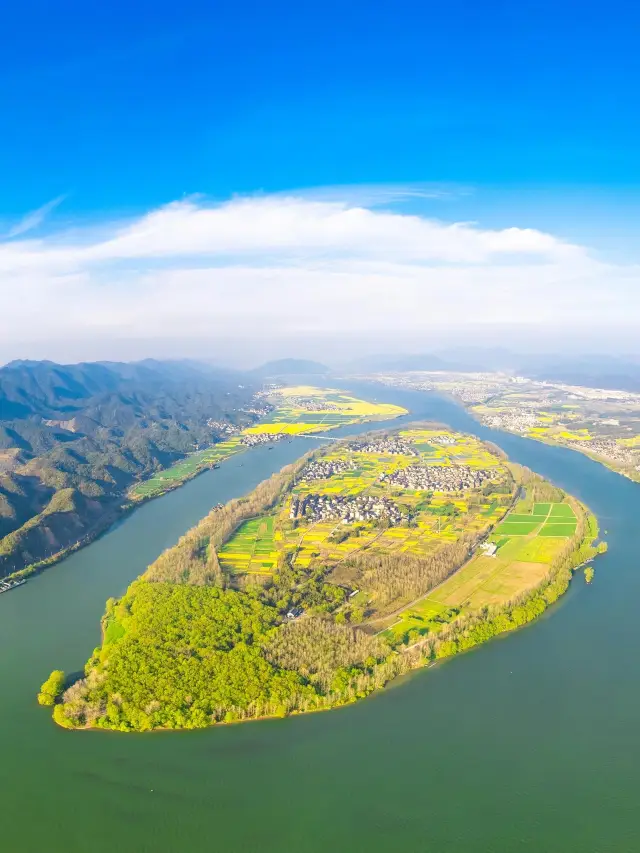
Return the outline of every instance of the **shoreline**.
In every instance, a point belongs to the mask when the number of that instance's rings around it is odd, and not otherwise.
[[[112,732],[124,734],[148,735],[210,730],[222,726],[230,726],[263,722],[270,720],[284,720],[295,717],[339,710],[367,700],[389,689],[402,678],[417,674],[419,670],[435,668],[462,654],[466,654],[496,640],[503,639],[508,635],[534,625],[541,616],[562,600],[576,574],[580,569],[589,564],[599,555],[597,553],[571,569],[571,576],[563,592],[533,618],[500,631],[482,641],[442,655],[437,654],[432,658],[421,659],[406,670],[398,673],[381,686],[370,691],[366,696],[353,698],[332,706],[293,711],[285,714],[276,714],[233,720],[219,720],[204,726],[185,728],[156,727],[143,731],[122,730],[108,727],[88,725],[78,727],[64,724],[52,716],[53,722],[60,728],[68,731],[99,732]],[[410,646],[396,651],[400,658],[422,648],[430,642],[426,638]],[[521,606],[536,595],[540,588],[534,588],[521,604],[506,605],[505,610],[512,609]],[[583,545],[589,544],[590,538],[587,534],[575,550],[578,551]],[[478,620],[477,626],[490,624],[490,618]],[[587,508],[580,504],[581,508],[594,518]],[[101,622],[101,638],[105,635]],[[596,541],[597,535],[591,542]]]
[[[104,517],[85,533],[83,537],[65,548],[42,560],[29,564],[23,568],[2,577],[2,580],[12,580],[32,578],[38,575],[62,561],[74,553],[91,544],[107,533],[120,520],[136,509],[136,505],[130,502],[115,506],[110,512],[106,513]]]
[[[522,433],[507,429],[498,429],[496,431],[524,438],[530,439],[549,446],[561,448],[579,453],[584,456],[601,465],[614,473],[624,477],[633,483],[640,484],[640,470],[637,479],[626,471],[615,466],[614,462],[610,461],[605,457],[592,453],[582,449],[578,446],[571,446],[555,439],[556,438],[526,433]],[[473,404],[468,404],[454,395],[444,395],[449,397],[457,403],[462,405],[470,416],[479,424],[488,429],[496,429],[495,427],[490,427],[481,420],[473,410]]]

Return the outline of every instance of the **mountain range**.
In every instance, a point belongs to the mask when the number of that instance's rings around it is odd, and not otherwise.
[[[253,397],[254,389],[246,376],[193,362],[165,362],[149,360],[136,363],[89,363],[61,365],[50,362],[14,361],[0,369],[0,577],[57,554],[110,523],[121,507],[126,489],[134,482],[170,464],[196,448],[209,445],[220,437],[220,429],[210,426],[211,422],[244,425],[256,417],[241,410]]]

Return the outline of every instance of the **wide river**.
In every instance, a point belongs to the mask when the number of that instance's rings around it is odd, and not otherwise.
[[[516,851],[580,853],[640,850],[640,685],[638,655],[640,647],[640,487],[576,453],[482,428],[454,403],[430,395],[369,387],[368,395],[409,407],[413,418],[432,418],[496,442],[515,460],[532,468],[586,502],[597,514],[611,549],[597,561],[595,582],[589,587],[579,575],[562,601],[531,626],[429,670],[422,670],[359,704],[326,713],[180,733],[127,734],[61,731],[35,702],[36,689],[52,668],[78,671],[99,640],[99,620],[108,596],[118,596],[143,569],[215,504],[241,494],[313,445],[311,438],[248,451],[164,497],[143,505],[95,543],[0,599],[0,771],[3,814],[0,849],[9,853],[201,853],[285,853],[355,852],[512,853]]]

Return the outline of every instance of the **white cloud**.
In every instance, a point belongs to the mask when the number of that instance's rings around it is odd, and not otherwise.
[[[274,336],[295,330],[345,333],[379,330],[419,332],[445,326],[505,323],[588,325],[625,322],[640,311],[639,268],[602,264],[585,248],[537,230],[514,227],[493,231],[468,223],[447,223],[330,200],[278,196],[238,199],[214,206],[196,199],[170,204],[131,222],[104,222],[99,231],[83,227],[37,240],[26,239],[0,243],[0,336],[5,350],[29,337],[53,341],[94,335],[115,341],[122,337],[185,341],[194,336]]]

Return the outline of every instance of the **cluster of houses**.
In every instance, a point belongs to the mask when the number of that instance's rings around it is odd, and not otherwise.
[[[352,442],[349,448],[355,452],[383,455],[402,455],[417,456],[418,452],[410,443],[398,437],[382,437],[368,441]]]
[[[568,442],[569,446],[584,451],[590,452],[628,466],[636,466],[640,460],[639,454],[631,447],[620,444],[614,439],[595,439],[579,441],[572,441]]]
[[[207,420],[207,426],[221,435],[233,435],[239,432],[239,427],[224,421],[215,420],[211,418]]]
[[[267,444],[272,444],[287,437],[286,433],[274,433],[264,432],[262,433],[254,433],[244,434],[241,438],[241,443],[248,447]]]
[[[341,459],[320,459],[310,463],[304,470],[301,476],[301,480],[309,482],[316,480],[324,480],[344,472],[348,470],[352,470],[352,466],[347,462]]]
[[[286,401],[287,405],[297,409],[309,412],[340,412],[344,410],[340,406],[325,400],[321,398],[317,399],[293,396],[287,396]]]
[[[539,418],[532,411],[524,411],[518,408],[510,408],[492,413],[486,413],[481,416],[482,423],[491,428],[520,433],[528,432],[531,428],[540,424]]]
[[[349,496],[336,495],[308,494],[302,498],[294,496],[291,503],[290,512],[290,519],[303,518],[307,521],[316,522],[328,520],[337,520],[347,523],[378,520],[386,517],[391,525],[402,523],[403,517],[401,511],[393,501],[388,498],[363,495]]]
[[[264,403],[266,404],[253,405],[241,408],[240,410],[241,412],[253,415],[257,417],[263,417],[273,411],[274,407],[272,405]]]
[[[464,374],[423,371],[401,374],[380,375],[376,378],[384,384],[416,390],[444,392],[454,396],[469,404],[476,404],[484,401],[503,388],[506,378],[495,374],[477,373]]]
[[[462,465],[440,466],[425,466],[413,465],[387,474],[383,473],[379,476],[381,481],[410,490],[425,491],[458,492],[477,488],[492,477],[492,472],[486,469],[472,468]]]
[[[450,446],[456,444],[456,439],[452,435],[446,434],[441,434],[429,439],[430,443],[437,444],[443,446]]]

